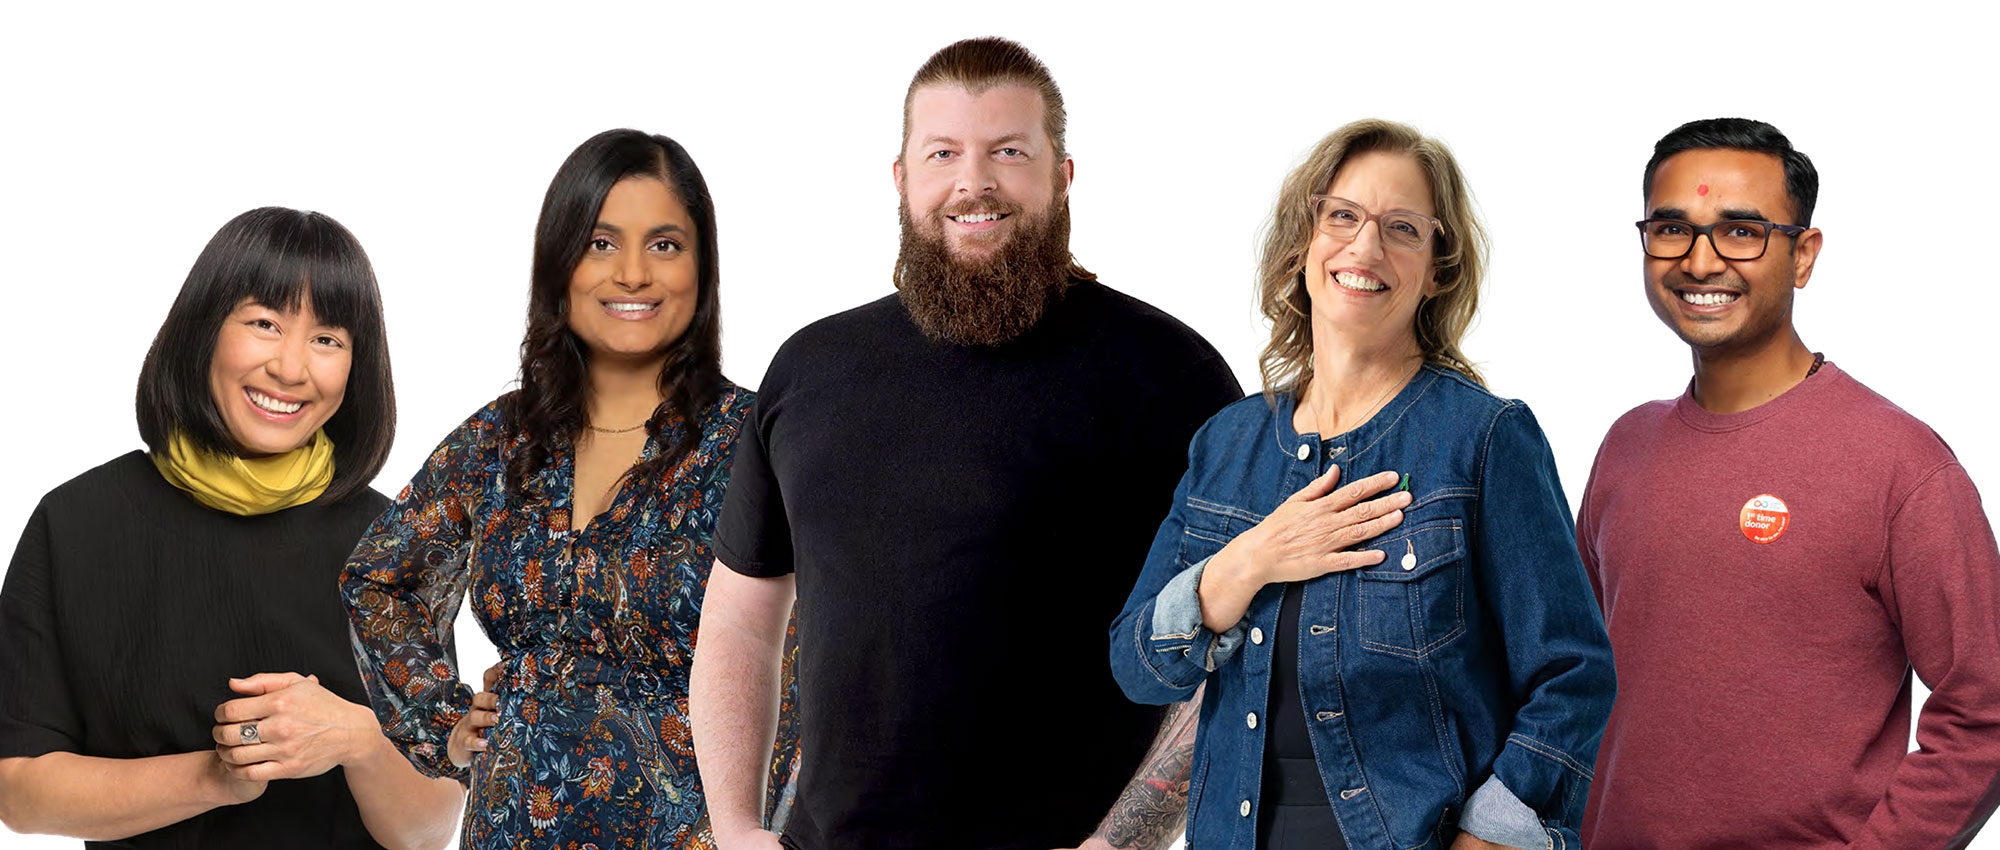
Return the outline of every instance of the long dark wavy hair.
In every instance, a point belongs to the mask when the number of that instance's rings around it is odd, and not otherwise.
[[[503,410],[516,436],[524,441],[508,465],[509,486],[517,490],[545,463],[553,446],[579,437],[586,425],[588,352],[568,324],[568,293],[571,277],[586,249],[605,198],[616,182],[633,176],[657,179],[670,187],[693,221],[698,285],[696,309],[688,329],[670,345],[657,382],[665,398],[653,418],[670,413],[668,433],[678,437],[653,458],[626,473],[642,479],[658,478],[677,463],[700,442],[699,413],[719,397],[722,380],[720,364],[719,263],[713,202],[701,171],[683,147],[672,139],[629,129],[616,129],[597,134],[576,148],[558,169],[545,195],[536,230],[527,326],[521,348],[520,389],[506,397]]]

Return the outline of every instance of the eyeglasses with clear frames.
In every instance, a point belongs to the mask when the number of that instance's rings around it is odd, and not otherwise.
[[[1807,230],[1804,226],[1780,224],[1757,220],[1724,220],[1702,227],[1683,220],[1649,218],[1635,223],[1642,236],[1642,245],[1647,256],[1657,259],[1674,260],[1684,257],[1691,251],[1698,236],[1707,236],[1716,255],[1727,260],[1746,261],[1759,259],[1767,251],[1770,234],[1773,230],[1795,237]]]
[[[1340,239],[1354,239],[1369,220],[1376,221],[1382,242],[1389,247],[1409,251],[1418,251],[1426,247],[1434,234],[1442,232],[1443,226],[1439,219],[1418,213],[1398,210],[1377,214],[1371,213],[1355,202],[1329,195],[1317,194],[1311,196],[1311,209],[1316,228],[1326,235]]]

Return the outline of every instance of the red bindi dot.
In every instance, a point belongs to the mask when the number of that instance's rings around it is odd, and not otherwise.
[[[1709,187],[1705,184],[1698,184],[1697,191],[1698,196],[1706,196],[1709,191]]]

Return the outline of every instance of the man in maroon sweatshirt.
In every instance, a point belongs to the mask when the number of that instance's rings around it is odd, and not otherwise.
[[[1809,224],[1819,182],[1811,162],[1768,123],[1717,118],[1683,125],[1660,140],[1646,170],[1643,239],[1646,294],[1656,315],[1693,350],[1694,379],[1680,398],[1641,405],[1615,422],[1599,451],[1578,519],[1578,537],[1613,643],[1620,691],[1600,750],[1581,835],[1589,850],[1965,848],[2000,798],[2000,554],[1977,492],[1947,445],[1928,427],[1806,347],[1790,322],[1793,297],[1810,279],[1823,235]],[[1908,750],[1912,668],[1932,690],[1917,724],[1918,751]]]

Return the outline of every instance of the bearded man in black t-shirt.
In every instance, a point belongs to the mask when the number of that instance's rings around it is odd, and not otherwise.
[[[904,147],[895,165],[903,221],[895,294],[819,321],[796,333],[775,356],[738,444],[703,612],[690,692],[694,739],[716,839],[723,850],[952,848],[1163,847],[1177,833],[1188,788],[1195,702],[1168,716],[1125,700],[1110,675],[1103,642],[1170,504],[1193,431],[1241,391],[1222,358],[1192,330],[1154,307],[1105,287],[1071,258],[1063,101],[1045,66],[1017,43],[977,38],[945,47],[919,70],[905,98]],[[796,803],[780,837],[760,823],[765,766],[779,709],[778,661],[793,597],[798,601],[801,762]]]

